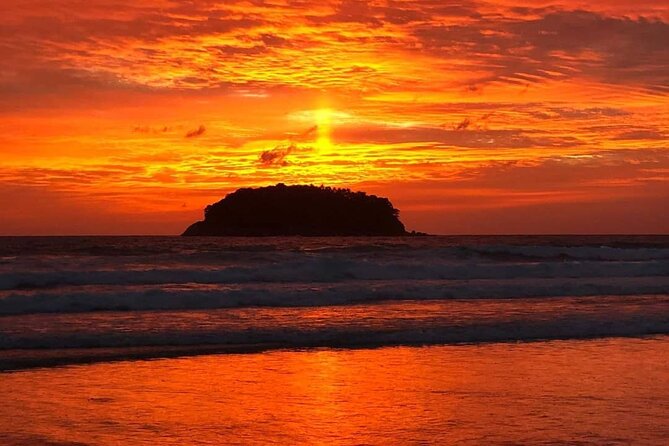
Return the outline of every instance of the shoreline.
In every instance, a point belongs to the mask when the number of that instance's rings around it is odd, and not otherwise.
[[[467,346],[514,345],[550,343],[564,343],[618,340],[656,340],[669,342],[669,333],[650,333],[642,335],[631,335],[587,336],[564,338],[553,338],[547,337],[519,340],[515,339],[474,342],[455,342],[425,343],[367,344],[363,343],[341,347],[323,346],[319,345],[296,347],[287,347],[282,344],[263,343],[259,344],[225,344],[170,346],[146,346],[111,348],[23,349],[0,350],[0,375],[39,369],[48,369],[72,366],[125,362],[150,361],[167,359],[190,358],[201,356],[209,356],[248,355],[277,352],[303,352],[371,350],[405,348],[417,349]]]
[[[10,446],[46,444],[111,446],[121,444],[143,445],[224,444],[455,444],[665,444],[669,434],[665,413],[669,403],[669,336],[648,339],[614,338],[596,340],[347,350],[278,351],[245,355],[206,355],[150,361],[131,361],[93,364],[83,367],[44,368],[1,374],[0,443]]]

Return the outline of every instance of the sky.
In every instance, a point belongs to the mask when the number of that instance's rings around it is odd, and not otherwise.
[[[316,0],[186,1],[172,0],[2,0],[0,10],[0,235],[139,234],[178,234],[201,216],[204,207],[238,188],[284,183],[346,187],[390,198],[408,229],[441,234],[635,233],[669,233],[669,3],[661,0],[463,1],[435,0]]]

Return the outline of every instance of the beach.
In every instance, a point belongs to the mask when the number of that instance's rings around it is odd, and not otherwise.
[[[0,248],[0,445],[26,445],[355,444],[665,444],[669,434],[665,421],[669,406],[669,238],[662,236],[518,236],[508,237],[290,238],[69,237],[7,237]]]
[[[221,446],[225,445],[386,446],[669,446],[669,0],[465,0],[206,0],[0,0],[0,446]]]
[[[325,349],[245,354],[213,355],[145,361],[127,361],[31,370],[0,375],[0,392],[4,398],[0,410],[0,440],[3,445],[95,445],[342,444],[401,445],[412,444],[609,444],[662,445],[669,435],[666,417],[669,406],[669,336],[638,339],[613,338],[600,340],[486,344],[430,347],[389,347],[374,349]]]

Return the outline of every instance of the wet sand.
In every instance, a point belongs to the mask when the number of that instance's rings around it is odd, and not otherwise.
[[[211,355],[144,361],[127,361],[26,370],[0,374],[0,445],[47,445],[322,444],[630,444],[665,445],[669,437],[669,336],[639,338],[420,347],[392,347],[380,349],[281,351],[259,353]]]

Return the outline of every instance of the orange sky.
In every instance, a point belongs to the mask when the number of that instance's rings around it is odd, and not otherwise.
[[[4,0],[0,5],[0,234],[176,234],[202,215],[202,208],[239,187],[286,183],[308,183],[350,187],[390,197],[409,229],[440,233],[669,233],[669,4],[653,0],[534,1],[498,0],[313,1],[305,0],[195,1],[141,0]]]

